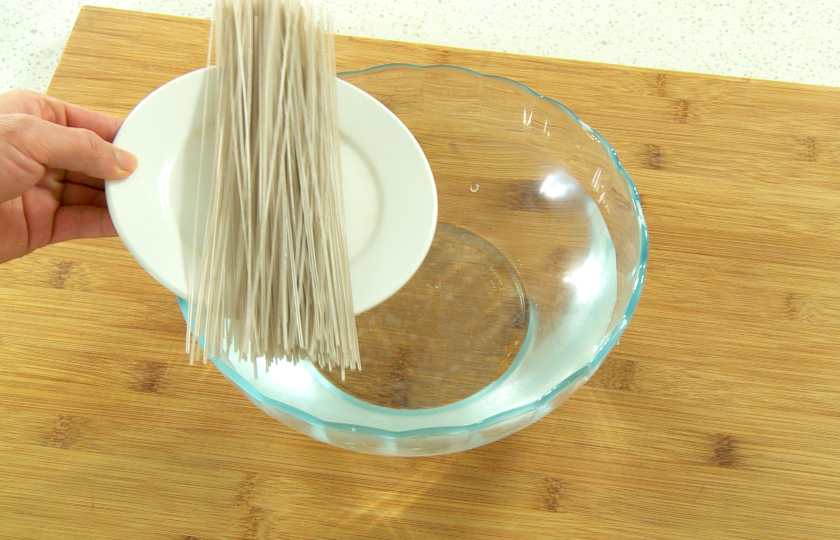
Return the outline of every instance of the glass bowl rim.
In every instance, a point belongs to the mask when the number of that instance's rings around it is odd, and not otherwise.
[[[326,421],[292,406],[265,396],[243,378],[227,363],[210,358],[214,365],[252,400],[268,406],[316,428],[371,436],[386,439],[408,439],[418,437],[469,434],[516,417],[534,412],[561,394],[588,372],[594,372],[620,338],[627,326],[639,302],[645,279],[649,245],[648,231],[637,188],[612,147],[602,135],[588,125],[576,114],[557,100],[538,93],[518,81],[499,75],[485,74],[463,67],[445,64],[421,65],[406,63],[390,63],[364,69],[339,72],[338,76],[356,75],[398,68],[429,70],[440,69],[455,70],[482,78],[500,81],[514,86],[537,98],[544,100],[559,109],[599,142],[628,188],[634,207],[640,232],[639,268],[628,305],[620,322],[601,343],[590,362],[560,382],[538,399],[494,415],[476,423],[465,425],[448,425],[401,431],[390,430],[361,425]],[[183,310],[187,302],[178,297]],[[405,411],[395,410],[396,415]]]

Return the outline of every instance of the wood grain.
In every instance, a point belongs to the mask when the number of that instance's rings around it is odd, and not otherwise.
[[[174,299],[133,261],[118,240],[82,241],[51,247],[0,268],[0,539],[131,538],[135,539],[322,538],[828,539],[840,537],[840,272],[839,89],[657,71],[344,37],[337,42],[340,69],[356,69],[396,61],[424,64],[449,63],[513,78],[566,104],[611,141],[640,189],[651,234],[650,265],[644,295],[630,327],[601,370],[564,405],[536,425],[497,443],[458,455],[406,460],[373,457],[339,450],[301,436],[256,409],[211,367],[189,366],[183,348],[183,323]],[[172,78],[204,64],[208,22],[86,7],[80,15],[48,92],[54,96],[122,116],[150,91]]]

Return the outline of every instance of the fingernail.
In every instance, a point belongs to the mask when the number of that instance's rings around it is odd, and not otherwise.
[[[122,149],[118,148],[116,150],[116,158],[118,166],[124,171],[131,173],[136,169],[137,165],[137,158],[131,153]]]

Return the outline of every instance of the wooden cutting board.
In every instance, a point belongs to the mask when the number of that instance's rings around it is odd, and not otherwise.
[[[513,78],[567,105],[611,141],[641,191],[651,239],[648,279],[639,307],[621,342],[594,378],[553,414],[510,438],[466,453],[432,458],[398,459],[362,455],[320,444],[279,424],[253,406],[211,366],[187,366],[182,320],[174,298],[135,263],[117,238],[57,245],[0,267],[0,539],[63,539],[102,538],[197,540],[272,538],[631,539],[840,539],[840,178],[840,89],[668,72],[344,37],[337,41],[339,69],[357,69],[390,62],[447,63]],[[49,90],[50,95],[122,117],[155,87],[204,64],[209,25],[204,21],[86,7],[80,14]]]

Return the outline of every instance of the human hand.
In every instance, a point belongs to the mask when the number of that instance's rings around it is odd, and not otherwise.
[[[13,91],[0,95],[0,263],[22,256],[47,245],[72,239],[115,236],[116,232],[107,209],[103,179],[123,179],[132,173],[138,163],[133,155],[110,144],[122,123],[119,119],[29,91]]]

